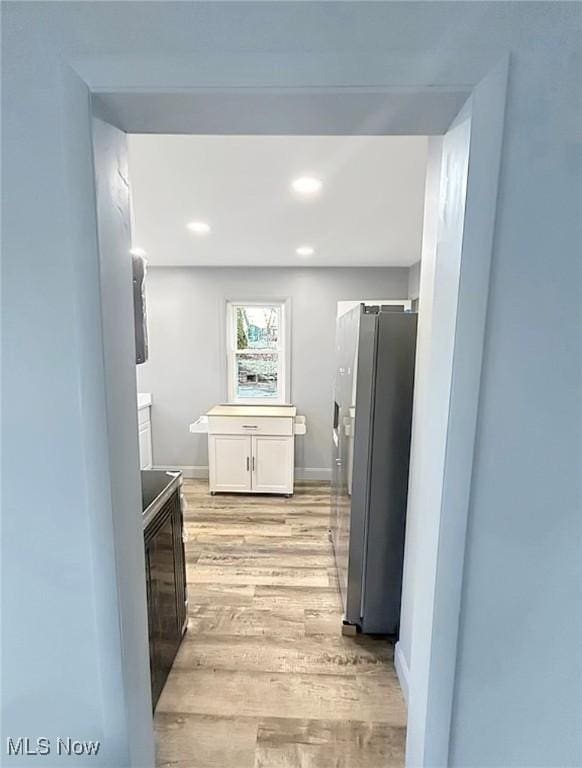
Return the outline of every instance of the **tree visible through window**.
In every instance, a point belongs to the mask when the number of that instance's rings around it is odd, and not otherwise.
[[[282,341],[283,307],[281,303],[264,304],[258,303],[233,303],[228,304],[229,387],[229,400],[236,402],[253,401],[284,402],[284,351]]]

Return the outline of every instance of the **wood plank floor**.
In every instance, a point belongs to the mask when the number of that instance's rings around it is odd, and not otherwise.
[[[168,768],[397,768],[404,766],[405,708],[393,667],[393,646],[384,639],[341,636],[341,611],[328,532],[329,487],[322,483],[298,484],[294,498],[221,495],[210,497],[206,482],[186,480],[184,488],[188,506],[185,517],[188,540],[186,547],[189,611],[189,628],[156,709],[157,766]]]

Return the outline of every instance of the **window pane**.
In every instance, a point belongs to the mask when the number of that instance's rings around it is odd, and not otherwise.
[[[279,309],[274,306],[263,306],[249,305],[249,306],[236,306],[236,327],[237,349],[241,350],[250,349],[276,349],[278,344],[279,322]]]
[[[236,398],[276,398],[278,394],[278,354],[264,354],[240,353],[236,356]]]

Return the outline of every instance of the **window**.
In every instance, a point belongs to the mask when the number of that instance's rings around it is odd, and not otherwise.
[[[242,403],[286,403],[287,392],[286,381],[287,368],[285,336],[285,306],[283,302],[229,302],[227,306],[228,393],[229,402]]]

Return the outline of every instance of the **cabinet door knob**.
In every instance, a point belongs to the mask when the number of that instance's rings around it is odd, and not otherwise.
[[[253,473],[255,470],[255,456],[253,456],[252,459],[252,467]]]
[[[247,472],[249,471],[250,467],[250,461],[248,455],[246,458],[246,468]]]

